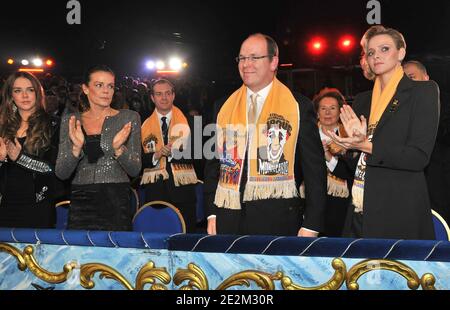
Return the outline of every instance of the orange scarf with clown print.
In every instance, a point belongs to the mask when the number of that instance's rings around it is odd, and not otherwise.
[[[381,118],[387,107],[393,98],[397,90],[397,88],[404,75],[403,67],[400,64],[395,70],[393,75],[383,90],[381,88],[381,82],[380,77],[376,78],[372,93],[371,106],[367,134],[369,141],[372,141],[372,137]],[[362,213],[364,208],[363,204],[364,200],[364,192],[367,154],[362,152],[358,162],[352,189],[352,202],[355,207],[355,212]]]
[[[261,111],[250,139],[249,138],[249,126],[247,118],[247,87],[244,85],[229,97],[222,107],[217,118],[217,139],[220,161],[220,175],[214,203],[220,208],[233,209],[237,210],[241,209],[239,188],[242,177],[242,170],[245,159],[249,164],[247,171],[247,181],[244,193],[244,201],[250,201],[274,198],[291,198],[298,197],[298,190],[296,186],[294,173],[295,153],[299,131],[300,117],[299,105],[289,89],[275,78],[271,89]],[[246,158],[247,154],[250,158]]]
[[[154,153],[160,150],[164,145],[163,136],[159,119],[156,111],[144,122],[141,128],[142,136],[142,146],[145,153]],[[169,145],[172,145],[172,150],[183,148],[189,139],[190,135],[190,129],[186,118],[178,108],[174,106],[172,109],[172,118],[169,125],[168,134]],[[174,182],[177,187],[182,185],[193,184],[198,182],[196,174],[192,164],[184,164],[171,163],[171,167],[174,178]],[[166,169],[167,163],[167,158],[163,156],[160,159],[158,164],[153,168],[145,168],[141,180],[141,184],[156,183],[161,176],[165,180],[169,179],[169,175]]]

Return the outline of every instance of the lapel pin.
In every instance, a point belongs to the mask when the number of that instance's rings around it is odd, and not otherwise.
[[[395,112],[397,110],[399,103],[398,99],[394,99],[390,108],[390,112]]]

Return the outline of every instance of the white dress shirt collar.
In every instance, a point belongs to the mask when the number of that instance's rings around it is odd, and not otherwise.
[[[264,88],[257,92],[256,93],[258,94],[257,102],[258,108],[264,103],[270,91],[273,84],[273,82],[272,82]],[[254,92],[247,87],[247,103],[249,104],[251,101],[250,96],[254,94],[255,92]]]
[[[160,125],[162,125],[162,121],[161,118],[165,116],[166,118],[166,122],[168,126],[169,126],[172,116],[172,109],[170,112],[165,115],[160,114],[158,111],[156,111],[158,118],[160,122]]]

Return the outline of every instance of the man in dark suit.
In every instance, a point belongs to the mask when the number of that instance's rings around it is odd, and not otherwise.
[[[267,140],[267,144],[258,147],[261,156],[257,157],[253,165],[249,144],[238,140],[235,149],[245,148],[245,156],[238,159],[231,157],[233,149],[229,150],[228,158],[208,160],[205,167],[205,201],[208,218],[208,234],[249,234],[272,235],[293,235],[313,237],[323,230],[324,212],[326,197],[326,171],[324,163],[324,156],[312,103],[309,99],[301,95],[294,95],[280,82],[276,78],[279,54],[276,42],[268,36],[261,34],[250,35],[243,43],[237,60],[239,71],[244,85],[227,99],[217,101],[214,106],[213,119],[215,121],[226,112],[230,111],[229,106],[237,92],[243,93],[240,105],[244,106],[243,112],[247,111],[247,117],[231,112],[224,116],[234,119],[241,118],[240,124],[248,127],[246,134],[251,143],[256,131],[249,128],[251,123],[267,127],[262,140]],[[275,194],[265,193],[262,187],[277,186],[278,176],[287,175],[292,163],[293,171],[290,179],[294,183],[295,193],[283,195],[278,187]],[[221,184],[234,183],[238,191],[238,208],[229,206],[233,203],[226,199],[220,199]],[[289,116],[287,102],[279,102],[275,88],[282,89],[283,98],[292,98],[293,105],[289,105],[290,109],[296,109],[295,117]],[[304,180],[306,191],[306,205],[302,205],[297,189]],[[248,195],[249,177],[256,185],[250,194],[261,191],[250,199],[243,197]],[[224,146],[216,144],[216,152],[226,154]],[[271,179],[275,175],[273,182],[262,183],[258,180]],[[299,123],[298,130],[291,128]],[[294,141],[294,148],[288,147]],[[219,206],[218,200],[224,202]]]
[[[450,134],[450,99],[447,93],[440,90],[440,117],[436,142],[430,160],[429,164],[425,171],[431,205],[432,209],[436,211],[445,219],[447,223],[450,223]],[[424,65],[417,61],[408,61],[403,66],[406,75],[411,79],[417,81],[428,81],[430,78]]]
[[[193,234],[196,230],[196,200],[195,185],[197,181],[192,153],[192,135],[182,144],[175,146],[179,130],[171,130],[176,126],[189,126],[188,132],[192,132],[192,125],[191,118],[187,119],[179,109],[174,106],[175,92],[173,84],[164,78],[153,82],[151,93],[151,98],[155,104],[155,112],[142,124],[142,138],[144,151],[142,161],[144,172],[141,183],[145,191],[146,202],[161,200],[171,203],[180,210],[186,224],[186,231]]]

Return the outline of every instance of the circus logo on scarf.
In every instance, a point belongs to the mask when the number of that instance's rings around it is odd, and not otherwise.
[[[265,133],[267,145],[258,148],[258,173],[261,175],[287,175],[288,173],[289,162],[285,159],[284,152],[284,147],[291,135],[292,127],[287,119],[280,115],[272,113],[270,114],[266,123],[267,127]]]
[[[146,153],[152,153],[156,152],[156,144],[158,143],[158,139],[155,135],[151,134],[144,140],[144,145]]]
[[[361,155],[357,165],[357,168],[355,172],[355,178],[359,180],[364,180],[365,178],[366,169],[368,154],[367,154],[363,152]],[[374,130],[375,132],[376,127],[378,124],[378,122],[375,124],[370,125],[367,131],[368,139],[370,141],[372,141]]]
[[[238,138],[239,134],[238,131],[228,130],[224,129],[223,134],[223,145],[219,147],[220,159],[220,181],[226,184],[231,184],[235,185],[239,184],[239,180],[240,172],[242,165],[242,160],[238,154]]]

